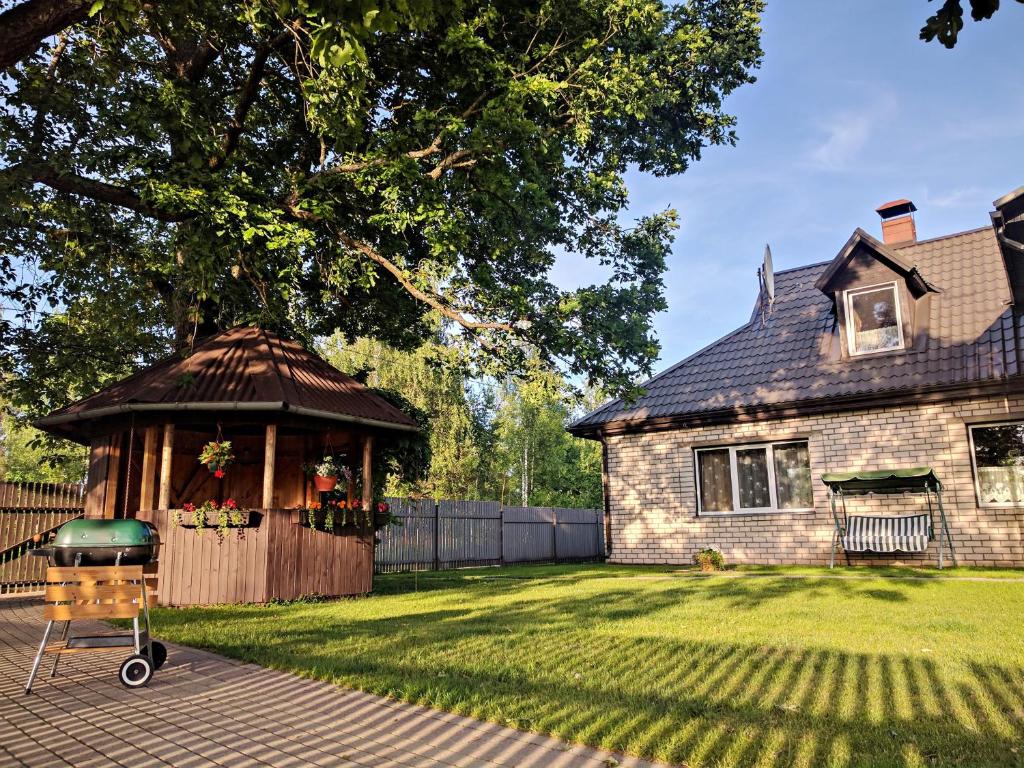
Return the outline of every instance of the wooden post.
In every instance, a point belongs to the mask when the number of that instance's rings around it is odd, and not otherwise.
[[[272,509],[274,502],[274,484],[276,449],[277,429],[276,424],[267,424],[266,429],[263,486],[262,505],[264,509]]]
[[[110,441],[109,456],[106,475],[102,517],[110,519],[115,517],[117,509],[117,495],[120,476],[120,463],[122,452],[122,444],[123,434],[119,432],[111,436]]]
[[[111,439],[108,435],[93,440],[91,445],[85,497],[84,502],[85,516],[91,518],[103,518],[104,496],[106,489],[106,480],[109,464]],[[14,505],[15,501],[13,498],[9,501]]]
[[[157,508],[163,510],[170,508],[172,462],[175,430],[174,424],[164,424],[163,433],[163,440],[160,471],[160,481]]]
[[[363,485],[362,490],[362,502],[364,514],[373,514],[371,509],[373,494],[372,461],[372,455],[373,437],[370,435],[366,435],[363,440],[363,449],[362,472]]]
[[[157,462],[157,447],[158,435],[156,426],[148,426],[144,431],[142,468],[141,473],[139,511],[148,511],[153,509]]]

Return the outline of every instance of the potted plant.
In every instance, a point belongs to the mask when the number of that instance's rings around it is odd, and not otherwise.
[[[329,492],[334,490],[338,483],[339,476],[348,481],[351,473],[347,467],[339,466],[337,462],[333,457],[327,456],[319,463],[313,467],[314,485],[318,492]]]
[[[199,457],[199,462],[207,466],[208,470],[218,479],[225,477],[225,469],[232,464],[235,458],[230,441],[217,440],[207,443],[202,450]]]
[[[725,565],[724,558],[721,552],[711,547],[707,547],[700,550],[694,557],[695,561],[700,567],[703,572],[711,572],[723,570]]]
[[[381,529],[399,520],[391,514],[390,507],[387,502],[382,501],[376,504],[374,519],[374,525],[375,529]]]
[[[196,528],[197,535],[202,535],[202,530],[207,527],[216,527],[221,538],[227,535],[229,528],[245,526],[246,517],[233,498],[228,498],[220,505],[215,499],[209,499],[200,505],[189,503],[183,504],[183,510],[191,516],[187,523],[177,511],[172,518],[173,524]],[[217,525],[211,525],[215,519]]]

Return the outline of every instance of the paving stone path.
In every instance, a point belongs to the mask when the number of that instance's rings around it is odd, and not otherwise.
[[[0,766],[144,767],[255,766],[365,766],[369,768],[426,768],[434,766],[468,768],[654,768],[654,764],[421,707],[401,703],[237,661],[192,648],[170,645],[167,663],[144,690],[129,691],[118,682],[116,673],[123,656],[118,652],[66,656],[55,679],[48,678],[49,665],[45,663],[30,696],[22,691],[44,624],[39,600],[0,599]],[[98,623],[75,622],[75,635],[110,629]]]

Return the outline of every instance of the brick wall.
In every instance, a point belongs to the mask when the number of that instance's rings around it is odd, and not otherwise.
[[[977,504],[969,447],[968,424],[1024,418],[1024,397],[997,397],[938,404],[927,404],[739,424],[608,437],[608,474],[612,544],[611,563],[692,563],[694,552],[708,545],[722,549],[728,562],[776,564],[785,563],[820,564],[827,562],[834,528],[821,473],[828,472],[931,465],[943,484],[946,510],[959,563],[970,565],[1024,566],[1024,508],[980,508]],[[796,438],[808,438],[815,510],[698,518],[693,447]],[[849,513],[890,510],[904,512],[925,506],[923,496],[874,496],[846,501]],[[917,555],[851,555],[854,563],[937,562],[937,542],[933,542],[926,553]]]

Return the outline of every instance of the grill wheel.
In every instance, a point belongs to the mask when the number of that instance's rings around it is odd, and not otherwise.
[[[126,659],[122,664],[119,670],[119,679],[124,686],[131,689],[143,687],[148,683],[153,674],[153,663],[147,656],[140,654],[135,654]]]

